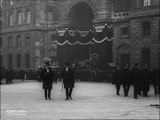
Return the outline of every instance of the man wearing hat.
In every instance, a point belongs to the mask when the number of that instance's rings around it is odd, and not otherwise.
[[[44,96],[46,100],[49,99],[50,101],[51,97],[51,93],[52,85],[54,77],[54,74],[51,68],[50,67],[50,63],[49,62],[45,62],[45,66],[41,73],[41,78],[43,82]]]
[[[65,67],[63,71],[62,70],[63,81],[64,87],[66,90],[66,99],[65,100],[73,99],[72,98],[72,96],[71,96],[74,85],[74,81],[75,83],[74,78],[74,74],[73,70],[69,67],[69,63],[67,61],[65,64]]]

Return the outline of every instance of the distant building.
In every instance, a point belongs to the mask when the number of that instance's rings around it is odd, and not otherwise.
[[[144,64],[148,64],[152,67],[158,67],[160,59],[159,31],[159,0],[23,0],[4,0],[1,6],[1,22],[2,20],[1,28],[1,42],[0,61],[2,66],[13,68],[35,68],[40,58],[48,56],[62,64],[66,61],[73,62],[78,59],[89,59],[94,52],[98,55],[99,66],[103,67],[112,62],[122,65],[129,64],[131,67],[136,61],[143,65]],[[112,35],[110,36],[106,30],[113,30],[114,39],[112,41]]]
[[[144,64],[148,64],[152,67],[157,68],[159,64],[160,58],[160,40],[159,42],[160,21],[159,14],[160,16],[159,9],[159,0],[114,0],[114,10],[112,16],[114,24],[114,41],[113,45],[115,62],[116,62],[122,65],[122,66],[127,63],[128,64],[132,65],[137,62],[138,63],[143,66]]]

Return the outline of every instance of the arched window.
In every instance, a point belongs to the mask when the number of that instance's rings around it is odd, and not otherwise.
[[[31,23],[31,12],[32,11],[28,10],[26,12],[26,23],[29,24]]]
[[[21,45],[21,36],[17,36],[16,45],[16,46],[18,49]]]
[[[27,53],[25,55],[25,67],[28,68],[30,67],[30,55],[31,54]]]
[[[22,12],[20,10],[17,15],[18,26],[19,25],[23,24],[22,23]]]
[[[30,43],[30,36],[28,34],[25,39],[25,47],[29,47]]]
[[[150,6],[151,4],[151,0],[143,0],[143,6]]]
[[[14,17],[12,12],[10,12],[9,15],[9,26],[13,26],[13,17]]]

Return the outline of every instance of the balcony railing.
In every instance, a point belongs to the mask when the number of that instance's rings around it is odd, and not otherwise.
[[[129,16],[130,11],[126,11],[128,12],[123,12],[113,13],[112,15],[112,19],[122,19],[130,17]]]

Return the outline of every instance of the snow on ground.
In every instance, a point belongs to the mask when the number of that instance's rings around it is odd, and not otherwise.
[[[73,94],[73,99],[68,101],[64,100],[65,98],[65,90],[61,91],[62,85],[61,81],[56,84],[53,84],[52,95],[52,100],[45,100],[43,96],[42,83],[34,81],[26,81],[24,82],[18,82],[13,84],[7,85],[1,85],[1,119],[4,120],[49,120],[72,119],[159,119],[159,109],[154,107],[150,107],[151,104],[159,104],[159,96],[155,96],[153,90],[152,86],[149,93],[149,97],[145,97],[139,96],[138,99],[133,99],[133,88],[130,89],[129,97],[123,97],[123,89],[121,88],[120,96],[115,96],[115,89],[114,85],[105,83],[80,82],[75,83],[75,88]]]

